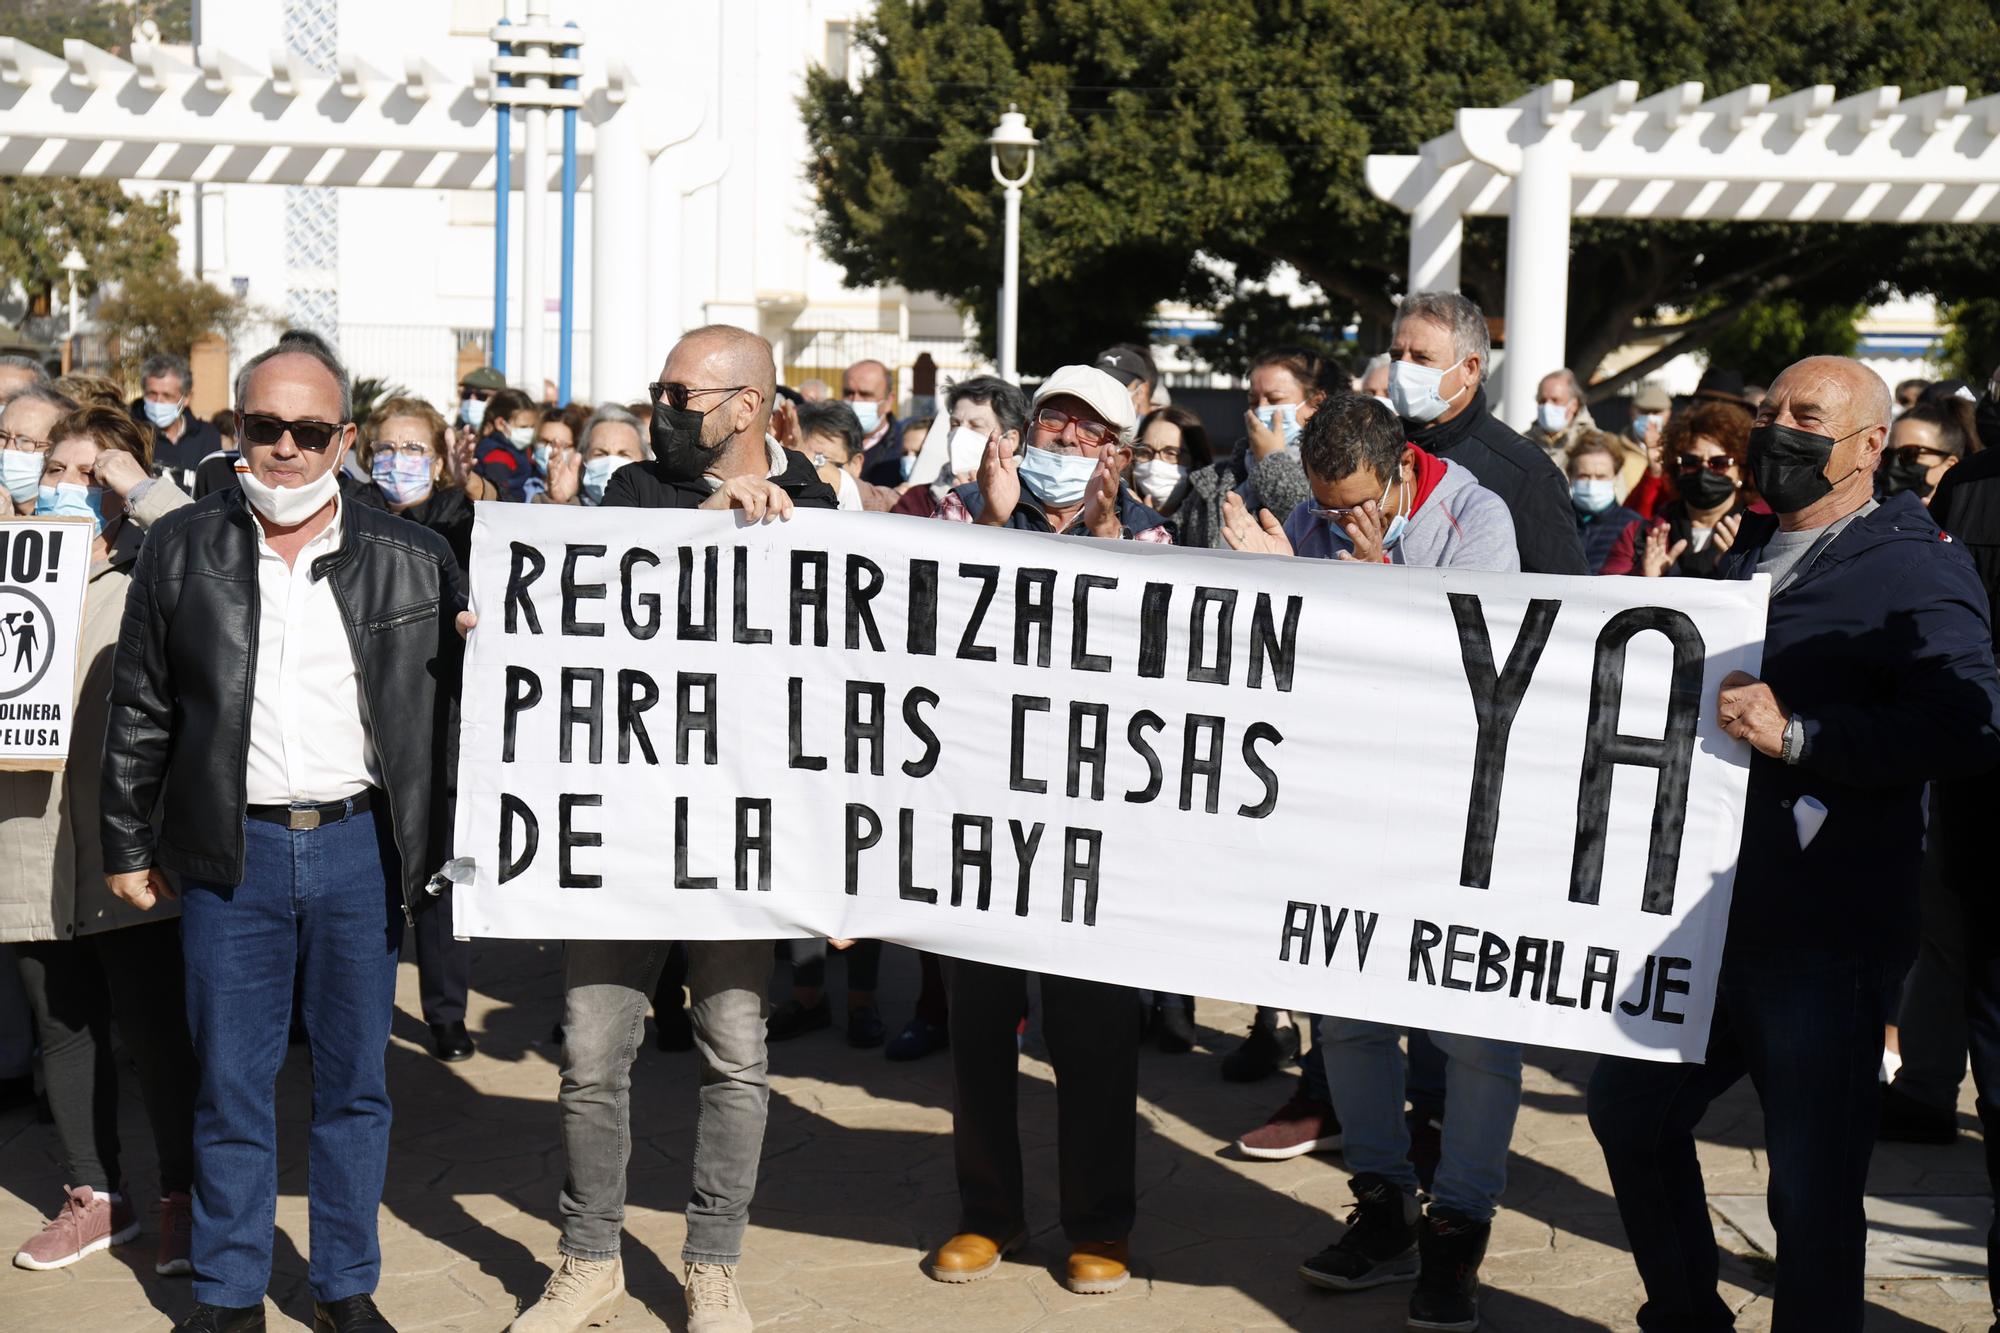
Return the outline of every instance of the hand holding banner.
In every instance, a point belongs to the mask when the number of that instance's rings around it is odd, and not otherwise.
[[[1334,564],[980,529],[887,516],[800,513],[787,523],[739,527],[730,514],[480,505],[473,557],[474,631],[464,683],[456,848],[478,867],[456,910],[468,934],[576,938],[866,937],[1035,970],[1538,1043],[1674,1059],[1700,1057],[1724,938],[1749,751],[1716,727],[1712,699],[1723,675],[1758,670],[1765,586],[1688,580],[1570,579]]]

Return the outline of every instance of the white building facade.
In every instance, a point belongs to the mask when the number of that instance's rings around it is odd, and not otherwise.
[[[914,363],[926,352],[944,377],[968,374],[982,364],[969,349],[971,326],[949,302],[892,289],[850,289],[814,246],[805,135],[797,104],[809,67],[844,68],[865,0],[547,0],[550,20],[579,25],[586,99],[610,83],[616,61],[650,100],[669,107],[649,106],[648,132],[669,139],[646,183],[647,225],[630,236],[640,253],[594,254],[591,112],[579,116],[585,168],[576,208],[572,393],[583,400],[639,401],[678,332],[710,321],[741,325],[772,340],[785,381],[837,377],[850,361],[872,356],[893,368],[901,397],[911,393]],[[357,376],[378,376],[445,403],[454,391],[462,347],[486,349],[494,316],[494,190],[219,183],[202,188],[200,246],[193,235],[193,187],[182,187],[182,265],[220,287],[237,290],[280,322],[314,327],[334,338]],[[305,69],[333,77],[343,54],[399,78],[412,61],[428,62],[453,84],[483,83],[495,23],[525,21],[526,0],[199,0],[201,43],[257,64],[283,51]],[[511,242],[506,375],[538,397],[543,386],[524,382],[521,329],[529,318],[542,323],[540,379],[557,380],[560,194],[547,190],[541,227],[544,309],[524,310],[523,174],[517,165],[509,201]],[[622,302],[621,328],[597,329],[591,275],[599,262],[630,269],[639,300]],[[619,373],[600,384],[591,355],[606,334],[620,354]],[[560,113],[550,113],[550,171],[559,167]],[[516,111],[511,148],[520,163],[526,113]],[[493,138],[496,111],[485,107],[482,132]]]

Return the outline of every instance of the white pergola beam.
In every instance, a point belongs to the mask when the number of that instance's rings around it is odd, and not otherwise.
[[[1566,306],[1568,225],[1571,218],[1920,224],[2000,222],[2000,95],[1969,101],[1965,88],[1951,85],[1903,100],[1900,87],[1882,86],[1838,98],[1832,86],[1814,85],[1774,99],[1768,85],[1754,84],[1708,97],[1700,83],[1682,83],[1639,100],[1636,85],[1623,81],[1578,97],[1570,80],[1555,80],[1502,107],[1459,109],[1450,132],[1426,142],[1416,154],[1370,156],[1365,175],[1372,194],[1412,215],[1410,291],[1455,283],[1464,216],[1509,216],[1508,352],[1500,410],[1518,425],[1525,421],[1535,380],[1559,363]]]
[[[13,37],[0,36],[0,82],[24,89],[38,82],[49,84],[65,74],[69,68],[67,62]]]

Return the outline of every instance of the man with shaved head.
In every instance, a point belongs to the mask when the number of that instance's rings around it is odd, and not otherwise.
[[[512,1323],[513,1333],[572,1333],[611,1318],[624,1297],[621,1246],[630,1140],[629,1078],[648,1005],[666,958],[669,942],[573,940],[566,944],[564,1041],[559,1100],[567,1172],[558,1202],[562,1219],[561,1256],[540,1300]],[[689,1333],[747,1333],[753,1325],[735,1282],[762,1145],[768,1103],[765,992],[772,964],[769,941],[690,941],[689,954],[690,1019],[703,1066],[683,1261]],[[739,328],[717,325],[692,330],[673,347],[651,392],[651,459],[617,469],[604,491],[603,506],[739,509],[750,522],[788,518],[796,507],[834,510],[838,502],[805,455],[766,441],[775,394],[775,367],[769,343]]]
[[[1910,491],[1877,502],[1873,482],[1892,414],[1888,386],[1857,361],[1823,355],[1792,365],[1768,388],[1749,439],[1748,465],[1773,514],[1747,514],[1721,576],[1772,580],[1760,679],[1732,672],[1713,703],[1723,731],[1748,745],[1749,773],[1744,829],[1708,1048],[1701,1064],[1670,1064],[1606,1056],[1589,1085],[1589,1113],[1648,1296],[1637,1317],[1641,1330],[1727,1330],[1735,1321],[1717,1291],[1717,1255],[1693,1135],[1709,1104],[1747,1073],[1762,1103],[1771,1175],[1769,1210],[1779,1241],[1774,1333],[1859,1333],[1863,1313],[1864,1189],[1878,1116],[1878,1063],[1891,1000],[1915,953],[1926,782],[1987,772],[2000,760],[2000,710],[1986,594],[1968,557]]]

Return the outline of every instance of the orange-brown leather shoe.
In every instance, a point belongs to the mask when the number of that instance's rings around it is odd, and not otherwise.
[[[1076,1245],[1068,1260],[1066,1285],[1072,1292],[1085,1295],[1106,1294],[1120,1290],[1130,1279],[1129,1241],[1121,1240],[1105,1242],[1083,1242]]]
[[[957,1284],[983,1279],[996,1271],[1003,1257],[1019,1248],[1027,1238],[1023,1232],[999,1241],[974,1233],[963,1233],[951,1237],[930,1256],[926,1268],[929,1276],[941,1282]]]

